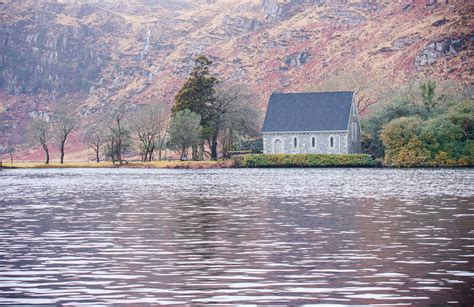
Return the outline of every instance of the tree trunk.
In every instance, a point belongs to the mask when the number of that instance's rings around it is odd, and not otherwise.
[[[117,158],[118,160],[120,165],[122,165],[122,133],[121,120],[117,120],[118,132],[117,149]]]
[[[149,151],[148,158],[148,162],[151,162],[154,158],[154,152],[155,150],[154,145]]]
[[[191,150],[192,148],[192,160],[197,160],[198,155],[197,146],[198,145],[192,145]]]
[[[228,137],[224,136],[225,144],[223,147],[223,156],[226,158],[230,158],[229,151],[230,151],[234,148],[232,148],[233,144],[232,142],[233,138],[233,133],[231,129],[229,129],[227,135],[227,136]]]
[[[96,155],[96,162],[99,163],[100,162],[99,155],[99,147],[97,147],[95,151]]]
[[[204,141],[202,141],[199,145],[199,155],[198,160],[203,161],[204,159]]]
[[[60,163],[63,164],[64,160],[64,143],[62,143],[60,147],[60,153],[61,151],[60,159]]]
[[[13,165],[13,158],[14,156],[11,152],[10,155],[11,165]]]
[[[43,145],[43,149],[44,149],[46,155],[46,159],[45,164],[49,164],[50,157],[49,156],[49,151],[46,145]]]
[[[214,134],[212,137],[210,146],[211,152],[211,160],[217,160],[217,148],[218,144],[217,139],[217,134]]]
[[[118,160],[120,165],[122,165],[122,160],[121,145],[121,141],[120,139],[117,143],[117,160]]]
[[[115,148],[116,144],[115,146],[115,141],[113,140],[112,139],[110,147],[108,144],[109,152],[109,156],[111,159],[113,164],[115,164],[115,150],[116,150]]]
[[[67,135],[66,135],[61,139],[60,144],[60,162],[62,165],[64,161],[65,149],[65,144],[67,137]]]

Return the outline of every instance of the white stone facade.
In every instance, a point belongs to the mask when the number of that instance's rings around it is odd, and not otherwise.
[[[275,154],[279,153],[284,154],[349,154],[361,152],[360,133],[360,124],[357,112],[353,103],[347,130],[334,131],[282,132],[263,132],[263,139],[264,154]]]
[[[349,153],[348,145],[348,133],[345,131],[336,131],[332,132],[310,132],[288,133],[264,133],[263,137],[264,149],[264,154],[275,154],[279,153],[290,154],[306,154],[310,153],[315,154],[336,154]]]

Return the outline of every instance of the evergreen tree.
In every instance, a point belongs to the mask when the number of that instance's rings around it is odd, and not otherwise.
[[[173,117],[177,112],[187,109],[202,116],[202,124],[205,125],[211,115],[211,109],[210,111],[211,104],[215,99],[214,95],[215,91],[214,87],[219,81],[214,77],[210,76],[209,67],[212,63],[206,56],[199,56],[195,61],[195,65],[188,79],[175,97],[175,103],[172,109],[172,113]]]
[[[429,81],[426,83],[424,83],[420,86],[422,98],[423,103],[426,108],[428,112],[431,112],[432,110],[436,105],[435,95],[436,83],[433,81]]]
[[[195,61],[195,65],[188,79],[175,97],[175,103],[171,110],[173,117],[179,112],[187,109],[201,116],[202,136],[202,140],[199,147],[199,155],[197,154],[198,150],[198,146],[193,146],[193,158],[203,158],[204,144],[204,140],[210,140],[214,134],[211,122],[215,116],[214,113],[213,103],[215,100],[215,85],[219,82],[216,78],[210,75],[209,66],[213,63],[207,57],[200,55]]]

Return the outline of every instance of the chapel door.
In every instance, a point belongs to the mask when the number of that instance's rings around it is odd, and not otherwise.
[[[283,145],[281,140],[279,139],[277,139],[274,144],[274,152],[275,154],[279,154],[283,153]]]

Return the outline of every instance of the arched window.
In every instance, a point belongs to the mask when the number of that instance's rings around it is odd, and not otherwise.
[[[316,141],[315,137],[312,137],[312,147],[314,148],[316,145]]]
[[[294,141],[294,148],[297,148],[298,144],[297,138],[295,136]]]
[[[334,138],[332,135],[330,138],[330,147],[333,148],[334,146]]]

